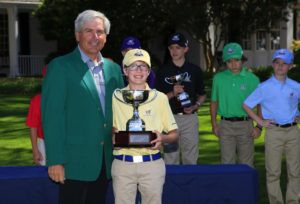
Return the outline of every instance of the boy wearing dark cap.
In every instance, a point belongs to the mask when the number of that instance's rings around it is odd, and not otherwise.
[[[140,39],[136,39],[138,38],[131,36],[129,36],[125,38],[124,39],[121,46],[121,52],[123,56],[124,57],[127,52],[128,51],[132,49],[139,49],[141,48],[141,44],[139,40]]]
[[[221,162],[224,164],[232,164],[239,163],[248,164],[249,166],[253,166],[254,152],[254,147],[253,138],[260,136],[260,127],[253,128],[253,124],[242,106],[243,102],[250,93],[256,88],[259,83],[259,79],[252,73],[242,66],[242,61],[243,51],[241,47],[238,43],[228,43],[223,50],[223,60],[226,64],[227,69],[216,74],[213,79],[212,91],[210,107],[212,130],[215,135],[219,137],[221,154]],[[217,115],[221,115],[221,119],[219,125],[217,122]]]
[[[297,82],[287,77],[287,73],[293,67],[293,55],[288,49],[279,49],[274,53],[272,65],[274,71],[274,75],[264,82],[259,85],[255,90],[244,102],[243,106],[247,113],[260,125],[266,128],[265,139],[265,159],[267,187],[269,200],[270,204],[299,203],[300,199],[300,135],[296,120],[299,115],[298,105],[300,98],[300,84]],[[287,167],[288,180],[286,195],[286,202],[284,202],[280,185],[281,165],[283,154],[286,159]],[[253,112],[252,108],[258,104],[261,104],[262,113],[262,117],[260,117]]]
[[[132,49],[139,49],[141,48],[141,44],[138,38],[131,36],[127,36],[123,41],[121,47],[121,51],[123,58],[127,52]],[[147,79],[147,82],[150,88],[154,88],[155,78],[155,74],[153,70],[151,68],[150,73]],[[128,84],[126,76],[125,76],[123,72],[124,82],[125,86],[126,85]]]
[[[156,88],[160,91],[164,92],[168,97],[171,108],[178,126],[178,137],[179,135],[178,143],[166,144],[164,147],[164,159],[167,164],[197,164],[197,161],[199,153],[198,147],[199,137],[198,131],[199,127],[197,111],[204,102],[206,97],[204,89],[203,76],[201,68],[188,62],[185,57],[185,56],[188,51],[188,42],[183,34],[179,33],[175,33],[170,36],[168,43],[168,47],[170,54],[172,60],[159,68],[156,74]],[[178,82],[174,81],[175,78],[181,78]]]

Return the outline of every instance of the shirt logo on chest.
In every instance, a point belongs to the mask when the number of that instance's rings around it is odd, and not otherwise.
[[[143,115],[146,116],[151,116],[152,114],[152,113],[151,109],[147,110],[146,110]]]
[[[240,90],[244,90],[242,91],[246,90],[246,85],[245,84],[241,84],[240,86]]]

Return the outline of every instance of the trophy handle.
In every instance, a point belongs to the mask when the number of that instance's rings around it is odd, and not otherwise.
[[[154,96],[148,101],[144,101],[146,102],[139,104],[142,105],[147,104],[151,102],[156,98],[158,93],[156,89],[152,89],[151,91],[154,91]]]
[[[188,72],[186,72],[182,74],[182,77],[184,81],[188,76]]]
[[[171,78],[172,77],[166,77],[165,80],[166,83],[173,85],[174,84]]]
[[[117,92],[122,93],[121,89],[117,88],[113,93],[113,95],[116,99],[124,104],[131,106],[133,105],[127,103],[121,99],[117,96]],[[145,102],[138,105],[146,104],[151,102],[157,97],[157,93],[158,94],[156,89],[152,89],[151,91],[154,91],[154,95],[151,100]]]
[[[124,104],[131,106],[131,105],[127,103],[121,99],[117,96],[117,92],[121,93],[122,95],[122,93],[121,89],[117,88],[113,93],[113,95],[118,101],[123,103]]]

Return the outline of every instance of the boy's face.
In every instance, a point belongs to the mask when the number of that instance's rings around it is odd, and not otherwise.
[[[139,85],[145,85],[147,78],[150,72],[150,69],[146,63],[142,61],[136,61],[129,66],[124,68],[124,73],[127,77],[129,84],[132,85],[138,86]]]
[[[177,44],[173,44],[168,47],[170,54],[172,58],[172,60],[179,60],[183,58],[184,58],[184,57],[188,50],[188,47],[182,47]]]
[[[240,72],[242,68],[242,61],[239,59],[230,59],[226,61],[226,65],[228,69],[229,69],[234,73],[236,74]]]
[[[285,77],[290,69],[292,68],[292,64],[287,64],[281,59],[275,59],[272,64],[274,71],[274,75],[276,76],[280,76]]]

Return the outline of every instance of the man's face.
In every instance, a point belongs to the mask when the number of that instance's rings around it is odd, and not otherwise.
[[[172,60],[179,60],[183,58],[184,58],[185,54],[188,50],[188,47],[182,47],[177,44],[173,44],[168,47],[170,54],[172,58]]]
[[[292,68],[292,64],[287,64],[281,59],[275,59],[272,64],[274,71],[274,75],[280,77],[285,77],[290,69]]]
[[[227,68],[231,70],[233,74],[234,73],[237,74],[241,71],[242,67],[242,61],[239,59],[230,59],[226,61],[226,64]]]
[[[80,47],[82,51],[92,59],[96,58],[99,51],[101,51],[105,44],[107,35],[105,34],[104,27],[104,23],[102,19],[98,18],[94,18],[94,19],[85,23],[82,28],[80,32],[75,32],[77,42],[78,42]]]

